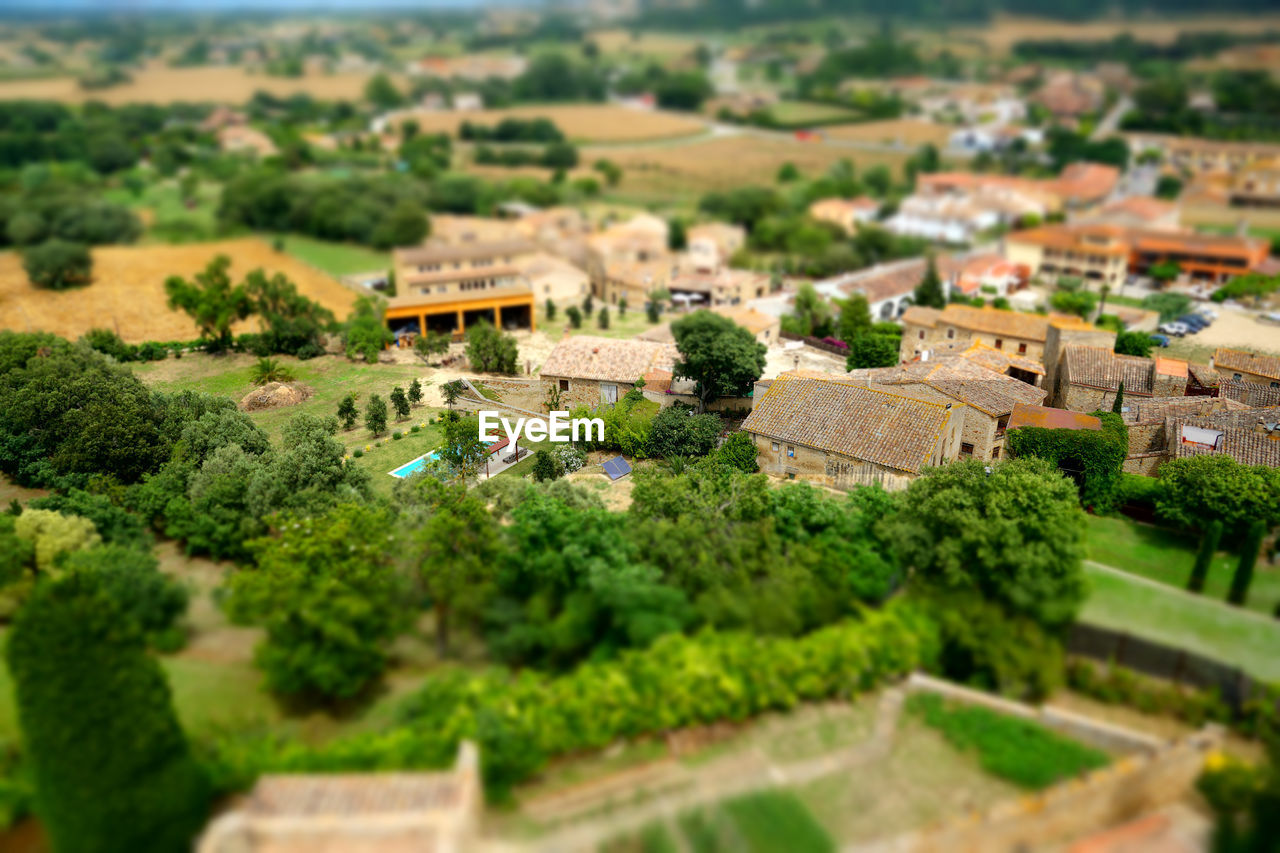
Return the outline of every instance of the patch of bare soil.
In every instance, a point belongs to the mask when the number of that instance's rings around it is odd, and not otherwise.
[[[271,382],[252,391],[241,399],[238,407],[243,411],[258,411],[300,404],[312,396],[313,390],[304,384],[295,382],[289,383]]]

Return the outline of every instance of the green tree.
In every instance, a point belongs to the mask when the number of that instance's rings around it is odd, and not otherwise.
[[[794,301],[793,313],[783,318],[783,329],[805,336],[823,336],[831,330],[831,309],[827,302],[819,295],[811,283],[805,282],[798,288]]]
[[[1123,413],[1124,409],[1124,384],[1122,379],[1118,386],[1117,392],[1112,404],[1111,411],[1115,414],[1119,415]]]
[[[716,459],[745,473],[755,473],[759,470],[758,461],[758,450],[750,434],[740,431],[731,432],[716,452]]]
[[[466,390],[465,385],[461,380],[452,380],[441,385],[442,396],[447,406],[450,410]]]
[[[1217,550],[1222,535],[1223,527],[1221,522],[1215,519],[1207,523],[1201,535],[1200,544],[1188,582],[1188,590],[1199,594],[1203,591],[1212,560]]]
[[[1149,333],[1139,332],[1122,331],[1117,334],[1114,349],[1115,353],[1143,357],[1149,357],[1152,347],[1152,343]]]
[[[26,756],[36,788],[36,808],[54,849],[73,851],[167,851],[188,849],[206,819],[211,796],[207,778],[192,757],[171,705],[170,691],[158,662],[147,656],[142,632],[119,608],[95,572],[75,572],[58,582],[40,583],[15,620],[6,649]]]
[[[609,327],[609,314],[607,306],[602,306],[597,316],[597,325],[602,330],[607,330]]]
[[[354,393],[348,393],[343,397],[338,406],[337,412],[337,416],[344,430],[349,431],[354,428],[359,416],[358,410],[356,404],[356,397]]]
[[[481,321],[467,330],[467,355],[472,369],[479,371],[512,374],[517,374],[518,348],[514,337],[503,333],[487,322]]]
[[[390,393],[390,402],[398,421],[406,419],[410,412],[410,404],[404,389],[399,386],[395,386]]]
[[[54,290],[62,290],[89,282],[92,270],[92,259],[88,249],[84,244],[55,238],[25,249],[23,253],[24,268],[31,283],[38,287]]]
[[[378,73],[366,83],[364,91],[364,98],[381,109],[391,109],[399,106],[404,103],[404,96],[391,80],[385,73]]]
[[[851,371],[857,369],[895,366],[899,363],[900,341],[895,337],[873,333],[864,333],[856,336],[850,341],[846,361],[846,369]]]
[[[585,317],[591,317],[594,312],[594,305],[593,294],[588,293],[582,304],[582,312]]]
[[[1251,523],[1241,546],[1240,559],[1233,576],[1227,599],[1229,603],[1239,606],[1246,604],[1262,542],[1266,534],[1267,526],[1262,520],[1256,520]]]
[[[625,297],[621,297],[618,301],[617,306],[619,319],[624,318],[628,307],[628,302]]]
[[[835,335],[841,340],[848,344],[861,335],[870,334],[873,326],[867,299],[863,294],[853,294],[848,298],[839,302],[840,312],[835,324]]]
[[[428,330],[416,338],[414,342],[414,352],[426,363],[430,363],[431,357],[442,355],[447,352],[450,344],[450,335],[443,333]]]
[[[582,313],[577,306],[569,306],[566,310],[566,316],[569,321],[571,328],[576,329],[581,328],[583,318]]]
[[[929,468],[911,484],[899,513],[885,522],[885,536],[897,545],[899,555],[920,583],[947,591],[977,591],[986,599],[1000,603],[1009,613],[1024,615],[1049,628],[1059,628],[1072,622],[1087,593],[1082,567],[1084,519],[1074,485],[1041,459],[1027,458],[992,464],[979,460],[956,461],[939,468]]]
[[[402,200],[395,205],[373,229],[370,234],[370,243],[376,248],[385,250],[395,247],[415,246],[421,243],[430,231],[429,222],[421,206],[407,200]]]
[[[676,217],[668,220],[668,250],[675,252],[684,251],[687,247],[687,231],[685,223],[683,219]]]
[[[489,454],[488,445],[479,438],[479,426],[477,418],[460,416],[458,413],[450,411],[443,419],[443,443],[440,449],[440,457],[457,479],[464,480],[475,476],[484,464]]]
[[[1167,260],[1156,263],[1150,266],[1147,271],[1148,275],[1157,282],[1161,286],[1166,285],[1178,277],[1181,273],[1181,267],[1177,262]]]
[[[552,299],[548,298],[545,305],[545,312],[547,321],[554,321],[556,314],[556,305]]]
[[[201,338],[210,341],[215,351],[229,350],[232,340],[231,327],[234,322],[248,317],[252,309],[252,301],[245,284],[233,285],[228,272],[231,261],[227,255],[217,255],[192,282],[178,276],[171,276],[164,283],[170,309],[180,309],[189,315],[199,330]]]
[[[656,301],[651,299],[646,302],[645,308],[647,321],[652,324],[656,324],[660,319],[660,304]]]
[[[750,332],[727,318],[706,310],[698,310],[672,323],[671,329],[680,357],[674,365],[674,376],[693,379],[696,384],[695,390],[703,410],[710,401],[723,396],[745,396],[764,371],[766,347],[758,342]]]
[[[387,428],[387,418],[388,412],[386,402],[377,394],[372,394],[366,406],[365,415],[365,426],[375,437],[384,433]]]
[[[776,174],[775,180],[779,183],[791,183],[797,181],[801,176],[799,171],[793,162],[787,161],[780,166]]]
[[[913,304],[941,309],[946,306],[946,295],[937,270],[935,258],[931,255],[926,259],[926,269],[923,277],[913,293]]]
[[[276,359],[268,357],[258,358],[250,370],[250,380],[255,385],[262,386],[274,382],[292,382],[294,378],[292,372]]]
[[[552,481],[564,475],[563,467],[555,455],[545,448],[540,448],[535,452],[532,473],[534,480],[538,482]]]
[[[249,542],[256,569],[235,573],[229,582],[228,613],[239,623],[264,625],[267,633],[255,652],[255,662],[264,672],[269,688],[279,694],[324,700],[345,699],[358,695],[385,672],[390,642],[408,626],[407,585],[395,565],[394,519],[387,509],[344,503],[317,517],[288,514],[272,519],[273,535]]]
[[[423,391],[422,384],[416,376],[411,382],[407,393],[407,397],[410,404],[415,407],[421,405],[423,398]]]
[[[422,513],[411,521],[408,551],[414,572],[433,608],[438,655],[444,657],[449,651],[450,626],[456,615],[477,618],[487,597],[489,583],[500,554],[500,529],[484,503],[469,493],[464,483],[445,484],[431,478],[424,478],[418,488],[426,498]]]
[[[1162,465],[1159,471],[1159,488],[1154,495],[1157,514],[1168,523],[1187,530],[1198,529],[1205,519],[1217,519],[1223,522],[1226,541],[1236,541],[1245,536],[1253,520],[1261,521],[1269,528],[1280,525],[1280,469],[1242,465],[1229,456],[1215,454],[1176,459]]]
[[[606,185],[611,188],[617,186],[622,176],[622,169],[610,160],[602,158],[596,161],[593,168],[605,178]]]
[[[705,100],[714,93],[714,89],[705,74],[699,71],[667,73],[659,82],[654,92],[658,104],[665,109],[689,111],[697,111]]]
[[[393,341],[394,337],[384,323],[382,307],[377,298],[362,296],[357,299],[342,329],[347,359],[354,360],[360,356],[369,364],[376,364],[380,352]]]

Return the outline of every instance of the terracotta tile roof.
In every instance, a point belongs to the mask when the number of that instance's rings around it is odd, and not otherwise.
[[[901,318],[904,324],[912,324],[932,328],[936,328],[937,323],[944,313],[940,310],[930,307],[913,305],[906,310]]]
[[[1009,430],[1022,427],[1036,427],[1053,429],[1096,430],[1100,431],[1102,428],[1100,419],[1091,415],[1038,405],[1020,403],[1014,407],[1007,426]]]
[[[1141,398],[1125,402],[1121,415],[1126,424],[1160,424],[1168,417],[1184,417],[1209,415],[1217,412],[1245,408],[1243,404],[1233,400],[1203,396],[1179,397]]]
[[[742,428],[746,431],[776,440],[801,445],[915,474],[930,463],[953,417],[959,415],[960,407],[926,402],[891,393],[859,387],[843,377],[798,371],[781,375],[757,401]]]
[[[1119,355],[1107,348],[1081,345],[1070,345],[1065,348],[1063,357],[1069,382],[1073,385],[1080,385],[1107,390],[1116,390],[1122,380],[1126,396],[1132,394],[1151,396],[1153,385],[1154,362],[1150,359],[1131,356]]]
[[[1009,368],[1013,368],[1039,375],[1045,375],[1045,368],[1041,362],[998,349],[976,340],[967,349],[960,353],[960,356],[997,373],[1006,374]]]
[[[862,294],[871,303],[911,294],[920,283],[926,272],[926,260],[921,258],[887,264],[840,276],[830,281],[845,295]],[[958,272],[962,263],[948,255],[941,255],[935,259],[935,266],[940,278],[945,281]]]
[[[535,252],[537,247],[531,242],[521,239],[489,242],[461,243],[450,245],[437,245],[393,250],[395,266],[428,264],[502,257],[510,257]]]
[[[1099,199],[1111,193],[1119,180],[1120,170],[1114,166],[1088,162],[1078,162],[1067,165],[1053,184],[1054,191],[1062,198],[1067,201],[1089,202]]]
[[[1219,397],[1239,402],[1251,406],[1269,406],[1280,405],[1280,388],[1272,388],[1268,385],[1240,380],[1236,380],[1228,378],[1221,381],[1219,385]]]
[[[903,388],[902,393],[909,393],[908,389],[915,384],[926,386],[947,397],[969,405],[992,417],[1008,414],[1020,403],[1041,403],[1046,395],[1045,390],[989,369],[960,355],[949,355],[926,362],[913,362],[892,367],[854,370],[847,376],[852,380],[886,386]]]
[[[1144,221],[1150,222],[1159,220],[1171,214],[1178,207],[1175,203],[1148,196],[1130,196],[1106,205],[1099,211],[1099,215],[1125,214]]]
[[[1093,255],[1109,255],[1115,257],[1127,257],[1131,251],[1125,229],[1119,226],[1103,224],[1070,224],[1056,223],[1007,234],[1006,241],[1011,244],[1031,244],[1047,248]]]
[[[1272,379],[1280,380],[1280,357],[1224,348],[1218,348],[1215,352],[1213,362],[1215,368],[1221,372],[1238,372],[1262,376]]]
[[[742,307],[723,307],[712,309],[717,313],[728,318],[754,334],[757,334],[780,323],[778,318],[752,308]]]
[[[977,308],[953,303],[946,306],[938,321],[962,329],[998,336],[1041,342],[1046,341],[1049,318],[1042,315],[997,309],[990,307]]]
[[[1168,445],[1176,458],[1204,455],[1229,455],[1241,464],[1280,468],[1280,406],[1219,413],[1205,417],[1183,418],[1169,418],[1166,422],[1166,434]],[[1220,434],[1216,447],[1208,447],[1196,440],[1199,436],[1189,438],[1183,427],[1191,427],[1215,431]],[[1270,426],[1270,434],[1257,431],[1258,421]]]
[[[623,340],[584,335],[570,337],[558,343],[542,366],[541,373],[542,377],[557,377],[627,383],[633,383],[653,368],[669,368],[678,354],[673,344],[633,340]]]
[[[1171,358],[1158,355],[1154,357],[1154,368],[1156,373],[1160,375],[1186,379],[1189,375],[1189,363],[1184,360]]]
[[[1207,365],[1202,365],[1193,363],[1189,363],[1188,367],[1189,379],[1205,388],[1217,387],[1221,378],[1217,370]]]

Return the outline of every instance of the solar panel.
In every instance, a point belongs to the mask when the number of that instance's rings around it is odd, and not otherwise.
[[[611,480],[616,480],[627,474],[631,473],[632,469],[628,462],[622,456],[618,456],[603,463],[602,467]]]

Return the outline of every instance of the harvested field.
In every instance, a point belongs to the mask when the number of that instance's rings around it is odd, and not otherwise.
[[[852,124],[834,125],[823,128],[821,132],[827,137],[838,140],[897,145],[913,149],[930,142],[941,149],[947,144],[951,131],[948,127],[930,122],[911,119],[896,119]]]
[[[846,146],[826,145],[820,142],[799,142],[783,137],[744,134],[690,142],[682,145],[624,148],[597,148],[583,150],[583,162],[593,162],[599,157],[607,157],[625,169],[620,189],[625,192],[678,198],[713,190],[723,190],[749,183],[770,183],[782,163],[793,162],[805,175],[821,172],[837,161],[848,158],[859,170],[882,163],[897,171],[910,154],[911,148],[901,152],[862,151]]]
[[[610,29],[589,33],[588,38],[596,43],[602,54],[617,56],[644,57],[651,57],[662,61],[674,59],[687,55],[695,49],[699,41],[696,37],[682,34],[652,32],[634,33],[625,29]]]
[[[1058,39],[1071,40],[1106,40],[1123,33],[1130,33],[1143,41],[1171,43],[1183,32],[1225,31],[1232,32],[1256,32],[1272,28],[1280,28],[1280,15],[1272,14],[1251,15],[1208,15],[1185,18],[1166,16],[1131,19],[1104,19],[1080,22],[1070,22],[1053,19],[999,15],[991,22],[978,28],[955,28],[951,35],[981,39],[997,52],[1008,52],[1017,41]]]
[[[97,90],[83,90],[74,77],[63,77],[0,81],[0,99],[40,99],[76,103],[93,100],[110,104],[139,103],[207,102],[244,103],[259,89],[281,97],[302,93],[325,99],[360,99],[371,73],[347,72],[328,74],[314,74],[296,78],[272,76],[233,66],[174,68],[161,65],[153,65],[141,70],[131,71],[132,81],[123,85]]]
[[[22,331],[48,331],[72,339],[95,327],[112,328],[127,342],[189,340],[198,337],[198,330],[185,313],[168,310],[163,284],[170,275],[192,276],[220,253],[232,258],[231,277],[236,281],[255,268],[282,273],[296,284],[300,292],[344,318],[357,296],[331,277],[285,253],[278,253],[257,237],[215,242],[172,246],[137,246],[97,247],[93,252],[93,282],[86,287],[60,292],[36,289],[29,282],[17,252],[0,252],[0,328]],[[258,331],[258,321],[254,317],[234,325],[235,333]]]
[[[705,125],[695,118],[663,112],[636,110],[609,104],[557,104],[542,106],[527,106],[466,112],[418,112],[405,117],[417,121],[422,132],[456,134],[459,126],[464,120],[476,124],[495,125],[505,118],[546,118],[552,120],[571,140],[600,143],[641,141],[693,135],[705,131]]]

